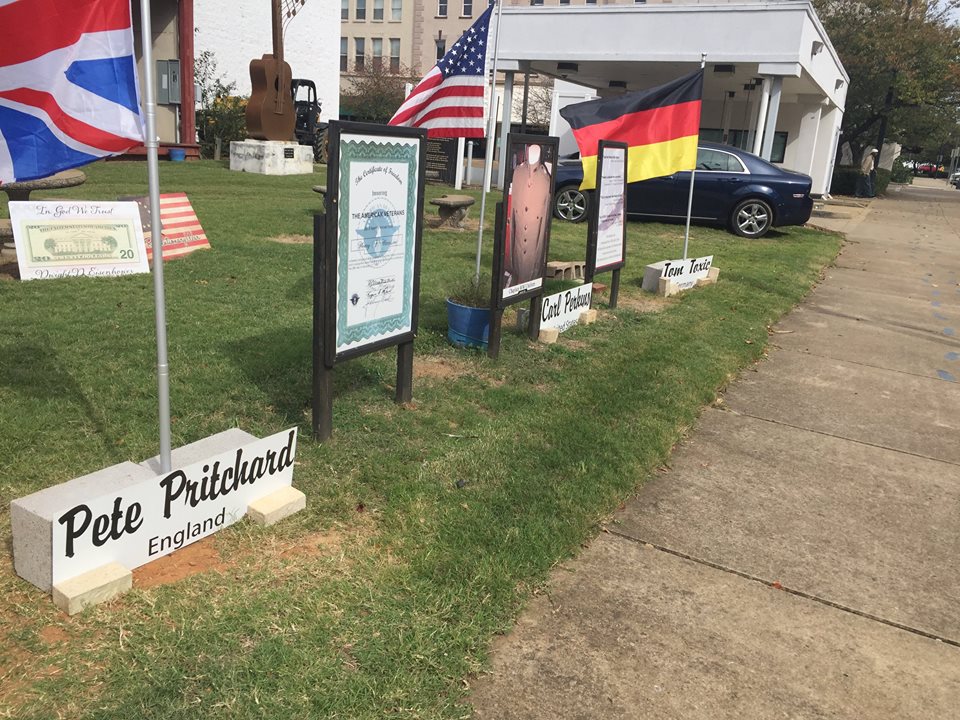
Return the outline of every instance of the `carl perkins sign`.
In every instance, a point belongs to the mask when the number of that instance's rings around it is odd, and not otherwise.
[[[562,332],[577,324],[580,315],[590,309],[592,294],[592,283],[587,283],[578,287],[549,296],[543,298],[541,304],[541,316],[540,329],[555,328]]]
[[[291,484],[297,435],[294,428],[228,451],[188,466],[66,508],[54,514],[52,526],[52,583],[56,584],[114,561],[131,570],[198,540],[239,520],[245,515],[249,503]]]

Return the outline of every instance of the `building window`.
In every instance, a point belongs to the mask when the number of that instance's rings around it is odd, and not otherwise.
[[[448,4],[447,0],[438,0],[438,4],[437,17],[447,17],[447,12]]]
[[[590,5],[591,4],[595,5],[597,4],[597,0],[586,0],[586,4]]]
[[[373,21],[382,21],[384,18],[384,0],[373,0]]]
[[[400,38],[390,38],[390,73],[399,73],[400,69]]]
[[[472,17],[473,0],[463,0],[462,9],[462,17]]]
[[[563,6],[564,5],[570,5],[570,0],[559,0],[559,5]]]
[[[356,0],[356,7],[355,20],[365,20],[366,16],[366,0]]]
[[[446,53],[446,40],[436,40],[436,59],[438,62],[443,58]]]
[[[355,38],[355,70],[359,72],[364,70],[365,42],[365,38]]]
[[[391,0],[391,20],[398,22],[402,20],[402,0]]]
[[[383,42],[382,38],[374,38],[371,40],[372,46],[372,69],[379,72],[382,68],[383,52]]]
[[[646,4],[646,0],[634,0],[634,3],[637,4]]]
[[[345,73],[348,69],[348,37],[340,37],[340,71]]]
[[[341,20],[349,20],[349,0],[341,0]]]
[[[544,0],[530,0],[530,5],[533,6],[543,6],[544,2]]]

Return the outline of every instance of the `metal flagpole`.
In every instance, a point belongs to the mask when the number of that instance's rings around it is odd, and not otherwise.
[[[492,175],[493,152],[495,147],[496,117],[496,78],[497,68],[500,24],[502,13],[502,0],[497,2],[496,36],[494,43],[494,52],[492,64],[491,85],[487,143],[479,222],[476,258],[475,280],[479,280],[480,274],[486,199]]]
[[[696,173],[696,160],[695,166],[691,173],[688,200],[688,205],[685,232],[683,254],[683,260],[687,259],[688,253],[689,236],[691,220],[695,177]],[[700,67],[702,71],[705,67],[705,63],[706,53],[701,53],[701,62]]]
[[[156,109],[153,67],[151,12],[150,0],[141,0],[141,24],[144,88],[143,104],[145,117],[145,146],[147,151],[152,247],[152,267],[154,284],[157,349],[160,457],[161,472],[169,472],[171,468],[171,445],[168,361],[166,327],[161,225],[160,218],[158,143],[156,127]],[[193,113],[193,107],[187,110]]]

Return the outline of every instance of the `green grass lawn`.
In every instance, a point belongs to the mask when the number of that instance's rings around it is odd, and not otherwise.
[[[552,347],[530,343],[506,315],[500,361],[453,349],[446,342],[445,294],[473,273],[476,232],[425,230],[413,405],[403,408],[392,403],[396,353],[385,351],[346,363],[335,370],[334,439],[321,445],[310,440],[312,250],[309,244],[272,242],[270,237],[308,235],[321,199],[309,187],[325,182],[325,174],[272,178],[228,172],[220,163],[162,164],[162,191],[187,191],[213,247],[165,265],[174,447],[235,426],[263,437],[296,424],[302,429],[293,483],[308,495],[307,510],[266,530],[242,522],[206,541],[192,575],[176,582],[135,589],[122,598],[69,619],[12,571],[9,501],[124,460],[140,461],[158,453],[152,280],[149,276],[0,283],[0,700],[0,718],[457,718],[470,714],[464,702],[471,675],[483,671],[492,637],[506,630],[554,565],[575,554],[619,504],[629,498],[739,369],[762,357],[769,325],[801,299],[839,249],[838,236],[794,227],[751,242],[717,229],[693,227],[690,254],[715,256],[721,282],[661,303],[643,294],[639,285],[645,263],[681,255],[683,226],[632,222],[618,310],[602,310],[597,324],[571,329]],[[87,183],[60,196],[105,199],[146,192],[146,165],[115,162],[90,166]],[[555,260],[583,259],[586,226],[554,223],[550,257]],[[484,264],[489,269],[492,232],[488,229]],[[428,199],[446,190],[430,186]]]

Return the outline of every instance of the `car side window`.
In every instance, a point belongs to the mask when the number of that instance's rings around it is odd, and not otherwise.
[[[743,173],[745,170],[739,159],[732,154],[704,148],[699,148],[697,156],[697,171],[732,172]]]

